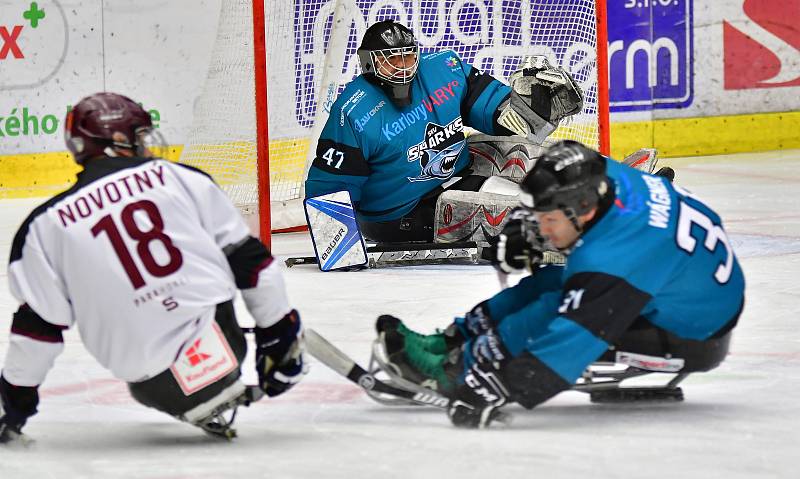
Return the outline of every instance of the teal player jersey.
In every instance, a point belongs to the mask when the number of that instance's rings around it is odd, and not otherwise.
[[[361,221],[387,221],[399,218],[414,208],[424,195],[450,179],[468,165],[469,157],[464,134],[465,125],[488,134],[506,134],[506,130],[496,124],[496,110],[510,93],[510,87],[463,62],[455,52],[448,50],[421,56],[417,75],[411,86],[411,104],[402,108],[397,108],[380,88],[361,75],[349,83],[336,100],[317,144],[316,155],[305,184],[307,198],[348,189]]]
[[[696,196],[663,178],[646,174],[607,159],[607,173],[616,188],[613,203],[581,236],[563,267],[548,266],[489,300],[488,307],[505,345],[514,357],[526,351],[563,381],[564,388],[574,383],[584,369],[604,353],[640,317],[680,338],[703,341],[737,320],[744,302],[744,277],[719,216]]]

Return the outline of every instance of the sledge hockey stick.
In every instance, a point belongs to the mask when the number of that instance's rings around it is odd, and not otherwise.
[[[419,405],[433,406],[445,409],[449,406],[449,399],[432,390],[418,391],[411,391],[393,386],[378,379],[357,364],[348,356],[312,329],[306,328],[304,333],[307,350],[313,356],[331,369],[360,387],[368,394],[373,391],[400,399]],[[241,328],[244,333],[252,334],[254,330],[253,326]]]
[[[372,391],[407,400],[418,405],[426,405],[446,409],[450,403],[449,399],[432,390],[425,392],[416,392],[398,388],[381,381],[357,364],[348,356],[312,329],[306,328],[305,333],[306,345],[310,354],[339,374],[368,392]]]

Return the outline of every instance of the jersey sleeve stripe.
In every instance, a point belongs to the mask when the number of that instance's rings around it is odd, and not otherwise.
[[[567,318],[578,324],[599,338],[610,344],[620,337],[634,322],[652,296],[638,289],[623,279],[612,275],[594,272],[578,273],[569,278],[564,287],[565,294],[559,311]]]
[[[228,263],[233,273],[237,288],[242,289],[251,288],[257,286],[259,276],[261,271],[269,266],[273,262],[274,258],[266,247],[257,239],[251,236],[250,238],[229,254],[227,255]]]
[[[68,328],[64,326],[55,325],[46,321],[42,318],[26,304],[22,304],[13,316],[11,328],[11,333],[27,337],[39,341],[50,343],[63,343],[63,336],[62,331]]]

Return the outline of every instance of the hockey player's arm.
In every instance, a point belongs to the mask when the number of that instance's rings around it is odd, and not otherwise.
[[[63,350],[63,341],[62,330],[67,328],[49,323],[43,319],[26,304],[22,304],[13,317],[9,345],[0,379],[0,398],[2,402],[3,415],[0,419],[0,443],[12,441],[21,434],[21,430],[28,418],[36,414],[39,401],[38,387],[43,382],[55,359]]]
[[[248,308],[256,323],[255,333],[256,339],[256,367],[261,388],[270,396],[276,396],[286,391],[299,381],[307,371],[307,364],[304,357],[303,329],[298,312],[290,307],[282,274],[270,251],[257,238],[249,237],[240,244],[227,248],[226,254],[237,285]]]
[[[245,303],[256,323],[256,367],[261,388],[271,396],[284,392],[301,379],[306,369],[303,356],[302,329],[298,313],[290,307],[283,278],[279,267],[270,252],[260,240],[251,236],[248,228],[238,211],[219,187],[204,173],[197,171],[191,174],[183,174],[187,190],[194,200],[203,227],[214,239],[227,258],[236,286],[240,290]]]
[[[325,126],[316,147],[316,155],[309,170],[305,186],[305,197],[309,198],[344,190],[349,191],[353,204],[358,204],[361,198],[361,189],[371,173],[360,137],[346,117],[332,113]]]
[[[187,192],[193,201],[201,224],[225,255],[234,277],[236,287],[241,290],[246,304],[258,327],[265,328],[273,325],[292,310],[289,306],[282,275],[269,250],[257,239],[251,236],[249,229],[239,212],[226,195],[213,181],[209,176],[199,170],[191,169],[180,174]]]
[[[460,103],[461,115],[465,124],[477,130],[490,135],[510,135],[514,133],[499,125],[498,120],[500,106],[507,101],[511,93],[511,88],[490,75],[460,60],[457,54],[453,53],[453,57],[457,59],[464,73],[465,89]]]
[[[37,226],[26,221],[13,240],[9,268],[9,283],[12,294],[21,304],[12,319],[8,347],[0,376],[0,399],[2,403],[3,415],[0,421],[0,443],[20,438],[21,430],[28,418],[36,413],[39,400],[38,387],[42,383],[57,357],[63,350],[64,344],[62,332],[72,324],[72,313],[64,285],[46,257],[39,240]]]
[[[504,376],[518,402],[527,407],[532,407],[571,387],[586,367],[603,354],[632,325],[651,298],[649,294],[636,288],[622,278],[602,273],[578,273],[567,280],[562,293],[555,318],[547,324],[546,330],[532,329],[530,311],[522,310],[503,321],[497,330],[505,346],[514,358]],[[520,376],[535,378],[528,381],[518,380]]]

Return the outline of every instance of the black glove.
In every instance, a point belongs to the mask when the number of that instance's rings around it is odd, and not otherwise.
[[[509,219],[500,234],[490,240],[490,258],[494,267],[505,274],[517,273],[526,269],[530,271],[541,262],[543,255],[543,244],[538,233],[538,228],[532,213],[525,208],[520,207],[512,210]]]
[[[467,372],[464,384],[458,387],[448,408],[448,415],[454,426],[468,428],[484,428],[488,426],[496,419],[502,416],[498,408],[506,403],[508,398],[508,392],[499,377],[498,372],[488,364],[475,363]]]
[[[493,328],[494,323],[489,312],[487,303],[485,300],[474,307],[462,317],[456,317],[453,323],[461,334],[466,339],[475,338],[485,333]]]
[[[301,380],[303,375],[307,373],[308,367],[304,359],[304,343],[303,330],[299,315],[296,310],[293,310],[276,323],[268,328],[255,327],[255,333],[257,346],[256,353],[256,368],[259,378],[259,386],[268,396],[272,397],[282,394]]]
[[[510,361],[510,355],[500,339],[492,329],[472,340],[471,352],[475,362],[469,369],[464,379],[464,384],[458,388],[448,409],[448,415],[455,426],[470,428],[483,428],[502,415],[497,409],[508,401],[509,394],[508,390],[500,378],[500,370]]]
[[[675,171],[670,167],[666,166],[659,169],[659,170],[654,173],[654,175],[664,177],[668,179],[671,183],[674,182],[675,175]]]
[[[11,420],[8,415],[0,416],[0,444],[5,444],[18,441],[23,437],[21,430],[24,423],[20,424]]]
[[[4,377],[0,376],[0,412],[2,412],[0,419],[0,444],[4,444],[12,442],[24,441],[25,436],[22,434],[21,430],[28,418],[36,413],[39,400],[38,391],[38,387],[15,386],[8,382]]]

